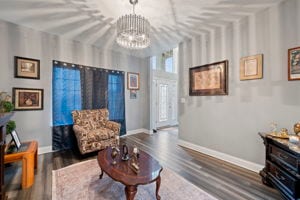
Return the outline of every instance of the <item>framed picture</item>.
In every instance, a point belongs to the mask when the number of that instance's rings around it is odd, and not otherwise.
[[[139,90],[140,85],[139,74],[139,73],[128,72],[127,75],[127,88],[130,90]]]
[[[240,58],[240,80],[246,80],[259,79],[263,78],[263,54],[259,54],[257,55]]]
[[[21,143],[17,133],[16,130],[13,130],[11,133],[12,140],[15,144],[16,148],[19,149],[21,145]]]
[[[294,48],[288,49],[288,79],[289,81],[296,80],[300,80],[300,47],[298,47]]]
[[[137,91],[135,90],[130,90],[130,99],[137,99]]]
[[[40,60],[28,58],[19,57],[15,56],[15,78],[21,78],[36,79],[40,79]]]
[[[16,111],[35,110],[43,110],[43,89],[22,88],[21,88],[13,88],[13,103]]]
[[[228,60],[218,62],[209,64],[201,66],[194,67],[189,69],[189,75],[190,81],[189,92],[190,96],[202,96],[223,95],[227,95],[228,93]]]

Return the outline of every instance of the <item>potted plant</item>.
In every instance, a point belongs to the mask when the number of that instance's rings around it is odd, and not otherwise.
[[[14,110],[14,106],[11,102],[7,101],[2,101],[4,102],[1,102],[4,112],[10,112]]]
[[[12,133],[12,131],[16,129],[16,125],[15,121],[11,120],[6,124],[6,135],[8,135]],[[10,141],[6,146],[4,150],[4,152],[9,153],[11,153],[13,149],[12,149],[10,144],[12,143]]]
[[[6,133],[9,134],[14,130],[16,129],[16,125],[15,121],[11,120],[9,121],[8,122],[6,126]]]
[[[11,96],[10,96],[5,92],[0,92],[0,112],[10,112],[14,110],[14,105],[12,103]]]

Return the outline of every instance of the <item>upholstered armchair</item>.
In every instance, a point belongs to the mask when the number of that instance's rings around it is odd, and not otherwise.
[[[120,132],[120,124],[112,121],[108,120],[109,113],[107,109],[96,109],[92,110],[76,110],[72,112],[73,120],[74,123],[73,128],[78,144],[79,149],[82,155],[91,152],[103,149],[108,146],[112,146],[117,144],[117,140]]]

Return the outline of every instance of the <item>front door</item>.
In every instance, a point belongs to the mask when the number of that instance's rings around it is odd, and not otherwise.
[[[157,93],[156,102],[157,100],[156,107],[157,112],[156,115],[156,127],[161,127],[166,126],[173,125],[177,124],[177,88],[176,81],[164,80],[157,80],[156,83],[156,95]]]

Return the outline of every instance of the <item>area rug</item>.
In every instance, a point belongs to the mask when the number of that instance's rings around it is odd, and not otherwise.
[[[118,200],[126,200],[124,189],[124,185],[113,180],[104,173],[103,179],[99,179],[99,175],[101,171],[99,167],[96,159],[93,159],[66,167],[61,169],[55,170],[52,173],[52,199],[55,200]],[[216,200],[214,197],[192,184],[171,170],[164,168],[161,174],[161,185],[159,193],[162,200]],[[138,186],[138,191],[135,197],[135,200],[155,200],[155,192],[156,184],[152,182],[151,184]]]

